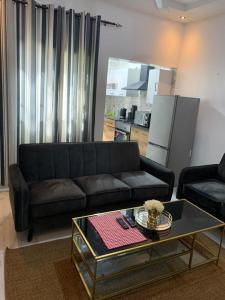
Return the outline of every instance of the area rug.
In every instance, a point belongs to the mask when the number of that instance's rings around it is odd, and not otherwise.
[[[17,249],[7,249],[5,256],[5,276],[6,300],[31,300],[35,299],[39,300],[59,300],[63,299],[67,300],[87,300],[88,298],[77,272],[70,258],[70,239],[57,240],[57,241],[40,244]],[[157,300],[180,300],[200,299],[209,300],[221,300],[225,299],[225,250],[222,250],[221,260],[218,267],[214,264],[209,264],[203,267],[176,276],[171,279],[167,279],[155,284],[143,287],[132,293],[115,297],[115,299],[140,300],[144,299]]]

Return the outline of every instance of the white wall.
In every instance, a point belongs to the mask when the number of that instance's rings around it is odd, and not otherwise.
[[[93,15],[101,15],[103,19],[123,24],[123,28],[117,28],[101,27],[101,33],[99,59],[98,84],[97,91],[96,118],[95,137],[97,141],[102,139],[103,120],[104,116],[105,95],[107,72],[108,57],[115,57],[136,60],[142,62],[151,63],[175,68],[178,64],[179,56],[183,33],[183,25],[179,23],[168,21],[155,17],[151,17],[107,4],[102,1],[94,0],[39,0],[39,2],[47,4],[52,3],[64,6],[68,8],[73,8],[78,12],[84,11],[89,12]]]
[[[181,53],[176,86],[176,94],[185,95],[201,98],[200,106],[193,152],[192,165],[198,165],[206,163],[215,163],[219,161],[225,151],[225,18],[223,14],[221,16],[203,21],[185,25],[184,38]]]

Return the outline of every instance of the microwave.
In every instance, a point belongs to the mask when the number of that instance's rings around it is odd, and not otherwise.
[[[137,111],[135,112],[134,123],[136,125],[142,126],[148,128],[149,128],[150,123],[151,113],[146,111]]]

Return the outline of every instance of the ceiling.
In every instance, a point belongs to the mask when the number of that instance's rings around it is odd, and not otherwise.
[[[106,2],[125,8],[135,11],[150,15],[154,15],[162,17],[180,22],[186,23],[200,20],[212,17],[221,14],[225,13],[225,0],[103,0]],[[185,19],[180,19],[181,15],[185,17]]]

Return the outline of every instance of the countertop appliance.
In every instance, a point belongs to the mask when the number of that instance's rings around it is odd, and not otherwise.
[[[151,114],[151,120],[149,132],[149,138],[146,156],[156,162],[169,168],[174,171],[176,177],[175,182],[176,185],[181,169],[190,165],[193,143],[200,99],[177,96],[155,96],[154,99]]]
[[[135,114],[135,113],[137,110],[137,106],[136,105],[132,105],[131,110],[131,114],[132,120],[134,120]]]
[[[119,120],[115,122],[115,135],[114,140],[117,141],[126,141],[130,140],[131,123],[124,121]]]
[[[132,105],[130,112],[128,112],[127,119],[127,121],[133,123],[134,121],[135,113],[137,110],[137,106],[136,105]]]
[[[122,119],[126,119],[126,113],[127,109],[125,108],[121,108],[120,111],[119,118]]]
[[[132,112],[128,112],[127,119],[128,122],[133,122]]]
[[[135,114],[134,120],[134,124],[137,125],[142,126],[148,128],[150,123],[150,121],[151,113],[147,111],[136,111]]]

